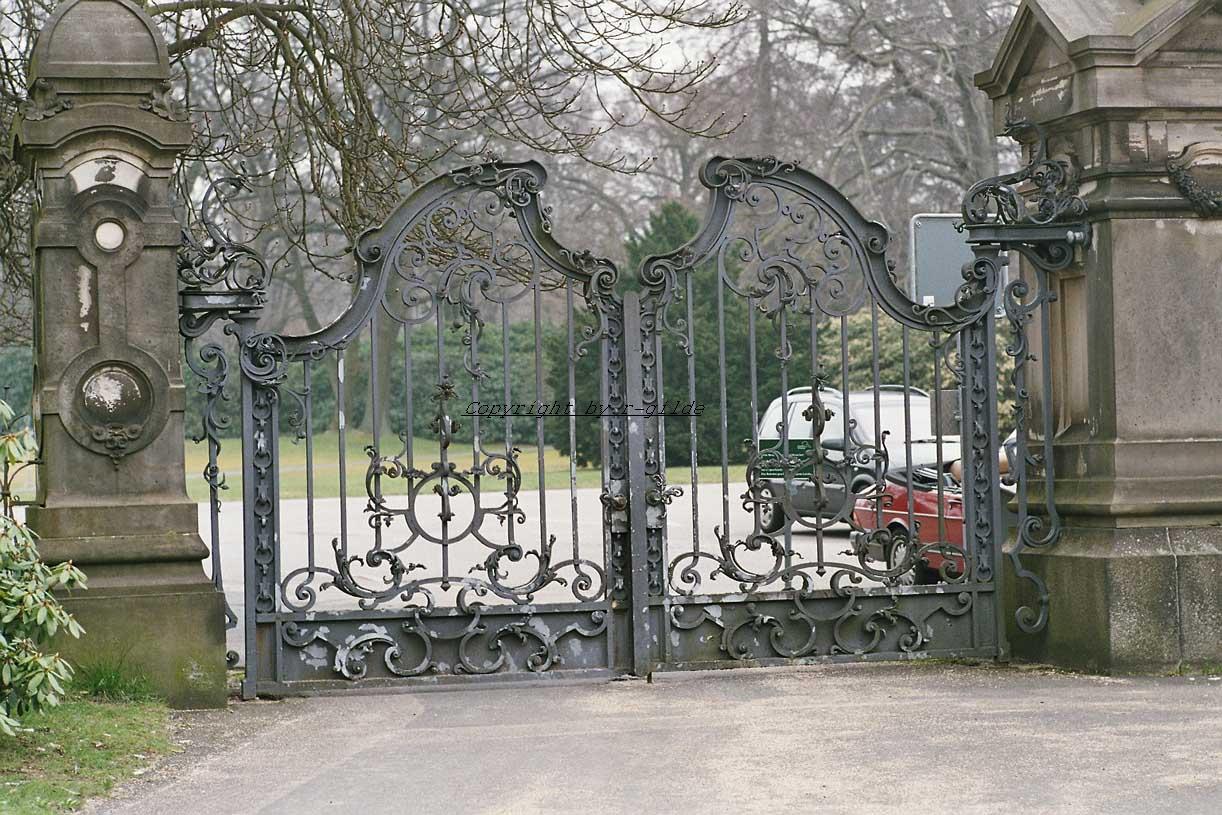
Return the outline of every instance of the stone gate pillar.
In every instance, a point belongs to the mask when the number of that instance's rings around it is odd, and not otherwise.
[[[152,21],[131,0],[69,0],[58,7],[37,39],[30,69],[30,97],[16,126],[16,154],[34,176],[37,193],[32,245],[35,280],[35,389],[44,463],[39,472],[38,505],[27,517],[47,561],[73,560],[87,573],[89,588],[64,602],[87,630],[81,641],[63,640],[58,646],[77,664],[104,661],[145,673],[174,706],[221,705],[225,698],[223,600],[200,566],[207,551],[197,532],[197,510],[185,493],[183,395],[177,315],[176,253],[181,230],[169,206],[169,182],[176,157],[190,142],[192,130],[171,101],[166,45]]]
[[[1018,655],[1085,670],[1107,672],[1162,671],[1222,662],[1222,335],[1222,4],[1210,0],[1024,0],[992,67],[976,80],[993,99],[999,132],[1008,111],[1047,127],[1051,153],[1077,169],[1095,235],[1081,263],[1057,276],[1051,324],[1054,376],[1050,393],[1035,385],[1034,400],[1050,400],[1055,420],[1056,503],[1065,527],[1054,547],[1024,554],[1025,564],[1046,581],[1051,596],[1049,624],[1039,636],[1010,631]],[[1008,587],[1016,605],[1031,603],[1030,583],[1020,581]]]

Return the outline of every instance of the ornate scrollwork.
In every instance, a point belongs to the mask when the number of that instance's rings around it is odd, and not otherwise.
[[[277,420],[278,391],[274,386],[259,384],[254,387],[251,414],[243,419],[251,424],[250,431],[253,447],[246,462],[252,483],[250,489],[254,499],[252,506],[245,508],[253,522],[253,540],[247,539],[246,546],[252,550],[256,573],[254,605],[257,612],[274,612],[276,601],[275,578],[278,543],[276,535],[276,513],[280,499],[275,487],[277,462],[273,453],[276,442],[274,436],[278,433]]]
[[[1055,223],[1080,220],[1085,216],[1087,209],[1085,202],[1078,194],[1077,175],[1066,162],[1052,159],[1048,156],[1048,140],[1044,129],[1031,121],[1012,119],[1012,111],[1006,122],[1003,134],[1018,141],[1028,134],[1034,135],[1031,150],[1031,160],[1020,170],[979,181],[970,188],[964,198],[962,209],[965,226],[981,225],[1044,226]],[[1030,185],[1030,192],[1024,190],[1022,185]]]
[[[209,492],[210,530],[212,580],[218,591],[224,592],[223,575],[220,563],[220,528],[221,492],[230,489],[218,464],[224,433],[232,426],[232,418],[223,411],[223,406],[232,399],[229,389],[229,363],[222,345],[210,342],[196,348],[194,337],[186,340],[186,361],[200,381],[198,392],[205,398],[199,430],[191,438],[196,443],[207,443],[208,459],[201,473]],[[226,628],[235,628],[238,623],[238,618],[226,600]],[[238,662],[238,653],[229,651],[226,658],[232,668]]]
[[[361,608],[372,609],[396,598],[408,604],[425,598],[428,605],[433,605],[432,585],[447,591],[454,584],[466,592],[487,593],[522,604],[532,603],[534,593],[549,585],[570,585],[561,572],[573,569],[572,592],[581,601],[597,600],[605,590],[605,572],[597,562],[576,558],[557,562],[553,556],[554,536],[537,550],[528,551],[518,542],[496,543],[487,536],[485,518],[496,518],[500,527],[524,522],[525,517],[516,500],[522,477],[515,456],[489,455],[480,465],[460,471],[452,462],[435,462],[428,472],[408,467],[396,458],[379,456],[374,448],[369,447],[370,464],[365,482],[369,499],[366,513],[370,526],[389,529],[399,520],[408,528],[406,537],[391,548],[373,548],[363,555],[352,555],[338,538],[333,543],[336,565],[334,569],[319,566],[297,569],[283,578],[282,587],[286,605],[299,612],[311,609],[317,600],[317,592],[310,583],[317,574],[330,574],[330,581],[318,587],[321,591],[332,587],[359,600]],[[446,546],[468,539],[476,540],[490,551],[484,561],[471,567],[470,572],[483,572],[484,578],[467,577],[455,580],[445,575],[411,579],[411,573],[425,569],[424,564],[404,562],[401,553],[423,545]],[[407,501],[404,507],[392,507],[378,483],[384,478],[405,480]],[[440,498],[439,529],[426,525],[419,504],[422,496],[430,494]],[[504,482],[504,486],[495,493],[505,498],[498,506],[484,508],[479,499],[490,492],[480,484],[486,477]],[[505,563],[521,563],[529,558],[535,561],[535,569],[524,579],[511,585]],[[471,516],[458,522],[449,500],[464,493],[475,500]],[[380,571],[379,583],[363,582],[353,567]]]
[[[730,201],[746,201],[752,193],[752,185],[762,180],[792,173],[799,168],[798,162],[781,160],[774,156],[760,156],[724,160],[717,163],[710,162],[703,176],[707,187],[718,190]]]
[[[1015,618],[1020,629],[1032,633],[1043,629],[1048,617],[1048,591],[1042,580],[1022,564],[1022,553],[1029,548],[1052,545],[1060,536],[1060,523],[1053,499],[1051,385],[1047,324],[1041,333],[1044,346],[1039,358],[1029,348],[1028,329],[1035,314],[1042,312],[1047,323],[1047,306],[1057,298],[1048,284],[1049,275],[1066,269],[1074,263],[1075,247],[1089,243],[1091,235],[1086,203],[1078,194],[1077,176],[1067,161],[1050,159],[1046,132],[1032,122],[1007,118],[1006,134],[1016,139],[1027,137],[1031,144],[1031,161],[1019,171],[979,182],[968,191],[963,204],[964,226],[977,253],[976,266],[996,267],[1000,251],[1015,250],[1031,265],[1027,277],[1011,281],[1003,291],[1003,303],[1011,337],[1005,353],[1016,361],[1012,380],[1016,395],[1013,411],[1017,452],[1011,465],[1018,492],[1018,520],[1015,542],[1007,556],[1016,576],[1032,585],[1038,606],[1017,608]],[[982,418],[990,415],[997,384],[990,379],[993,339],[981,325],[974,324],[962,334],[962,379],[973,419],[970,435],[972,469],[968,486],[977,509],[969,530],[978,559],[976,568],[982,579],[995,579],[991,541],[1001,531],[993,528],[992,493],[996,488],[994,428],[985,425]],[[1038,367],[1043,377],[1042,451],[1029,452],[1030,431],[1028,369]],[[1027,497],[1031,476],[1042,468],[1044,484],[1043,508],[1032,514]]]
[[[867,655],[883,649],[910,655],[937,646],[932,617],[941,616],[951,620],[966,615],[974,607],[975,597],[970,591],[937,596],[934,602],[900,604],[900,596],[868,596],[851,586],[839,585],[831,595],[813,595],[795,591],[785,600],[768,602],[767,606],[787,613],[767,613],[763,601],[729,602],[715,604],[676,602],[669,609],[669,622],[680,638],[673,646],[678,650],[703,650],[697,643],[709,638],[695,632],[706,625],[722,630],[717,647],[726,659],[741,661],[776,659],[793,660],[842,655]]]
[[[566,665],[560,642],[570,638],[597,639],[606,633],[609,617],[602,609],[589,612],[581,619],[556,627],[546,616],[529,613],[506,616],[489,614],[485,606],[477,602],[462,605],[465,618],[461,626],[446,630],[431,624],[432,608],[413,607],[404,621],[363,622],[353,631],[342,636],[325,623],[289,622],[280,636],[284,645],[300,652],[303,659],[319,669],[327,667],[338,677],[356,682],[369,676],[369,657],[379,648],[383,649],[381,664],[386,675],[393,677],[484,675],[515,669],[540,674]],[[419,659],[405,665],[402,660],[409,648],[420,653]],[[334,653],[329,661],[315,650],[320,646]]]
[[[970,548],[976,559],[976,573],[981,580],[993,579],[992,557],[994,536],[1000,532],[993,525],[993,513],[989,511],[994,499],[997,454],[991,428],[985,420],[992,408],[990,401],[996,398],[995,384],[989,377],[991,371],[985,360],[993,352],[989,346],[994,338],[978,324],[969,327],[962,335],[962,353],[965,358],[966,378],[963,391],[964,397],[971,403],[967,413],[972,417],[971,426],[966,429],[969,453],[964,457],[964,489],[971,491],[975,507],[981,508],[966,526],[965,532],[970,542]]]
[[[645,494],[645,502],[650,505],[661,508],[668,506],[673,503],[674,499],[683,495],[683,488],[666,484],[664,476],[660,473],[651,474],[653,485]]]
[[[810,315],[815,311],[832,318],[854,313],[866,302],[870,289],[866,281],[873,267],[885,268],[882,256],[885,241],[869,232],[864,236],[856,230],[855,213],[840,211],[837,202],[824,201],[808,186],[818,180],[798,169],[797,163],[768,159],[715,160],[704,170],[705,183],[725,200],[715,213],[719,220],[689,244],[669,254],[645,260],[638,278],[654,293],[658,326],[674,336],[687,351],[686,317],[670,312],[684,297],[681,283],[705,262],[715,262],[721,285],[741,298],[749,298],[757,310],[775,322],[788,313]],[[751,226],[730,232],[730,213],[738,207],[740,218],[749,217]],[[788,358],[789,349],[776,348],[777,359]]]
[[[120,459],[124,457],[127,453],[129,445],[139,439],[143,430],[143,425],[128,425],[111,424],[91,427],[90,431],[93,439],[104,446],[113,464],[117,465]]]
[[[1016,485],[1018,509],[1014,543],[1007,554],[1017,577],[1032,584],[1038,601],[1037,607],[1022,606],[1015,611],[1016,624],[1025,632],[1033,633],[1043,629],[1048,617],[1048,591],[1043,579],[1023,566],[1021,555],[1026,549],[1050,547],[1060,539],[1061,523],[1053,493],[1052,418],[1048,398],[1050,379],[1047,357],[1050,352],[1047,337],[1043,337],[1042,362],[1030,347],[1028,327],[1040,312],[1047,316],[1047,306],[1058,298],[1048,283],[1048,271],[1036,263],[1032,272],[1036,280],[1035,292],[1025,279],[1014,280],[1005,291],[1004,307],[1011,334],[1005,352],[1016,361],[1011,380],[1016,393],[1012,414],[1015,429],[1015,452],[1013,456],[1011,477]],[[1043,407],[1037,426],[1042,440],[1037,450],[1032,450],[1031,437],[1032,418],[1030,412],[1031,397],[1028,381],[1030,368],[1041,372],[1044,392]],[[1029,492],[1032,479],[1041,474],[1044,482],[1042,507],[1034,514],[1030,509]]]
[[[270,281],[270,269],[259,253],[250,246],[236,241],[214,220],[213,213],[225,203],[230,195],[248,188],[247,180],[237,177],[224,177],[213,181],[206,190],[201,203],[199,220],[206,236],[200,240],[187,228],[182,229],[182,242],[177,254],[177,271],[180,285],[179,302],[179,330],[183,337],[189,339],[202,336],[220,319],[232,321],[249,318],[259,312],[266,302],[266,291]],[[233,322],[226,326],[226,333],[237,333]]]
[[[243,339],[240,358],[240,366],[244,375],[254,382],[264,385],[273,385],[282,381],[287,375],[289,358],[283,337],[273,333],[255,333]]]
[[[239,368],[253,401],[247,480],[254,614],[260,626],[274,625],[292,678],[361,679],[552,670],[564,661],[616,660],[582,640],[602,636],[615,616],[632,625],[665,607],[666,634],[650,629],[652,648],[712,648],[729,661],[914,654],[933,649],[951,628],[954,647],[988,648],[963,621],[996,568],[974,553],[993,551],[995,530],[978,525],[963,545],[893,528],[865,529],[852,517],[858,500],[885,502],[883,479],[891,464],[886,431],[866,444],[855,419],[845,416],[845,453],[829,457],[822,442],[832,417],[819,389],[826,385],[816,370],[803,448],[749,443],[746,486],[740,497],[753,528],[715,527],[716,543],[667,553],[665,510],[681,493],[667,479],[661,349],[668,340],[694,361],[692,275],[709,268],[722,293],[745,302],[747,318],[775,331],[777,339],[750,353],[771,354],[785,394],[798,362],[808,322],[813,359],[819,331],[875,306],[910,328],[929,329],[939,365],[956,334],[987,315],[1001,280],[998,265],[986,255],[968,269],[958,302],[938,309],[911,303],[898,286],[883,226],[867,221],[829,185],[790,162],[752,158],[713,160],[703,174],[713,196],[708,222],[691,244],[642,264],[640,330],[628,338],[615,268],[609,261],[558,245],[540,195],[546,177],[538,165],[492,162],[451,172],[419,188],[383,225],[360,236],[355,252],[359,270],[351,306],[334,324],[305,336],[257,332],[248,321],[240,332]],[[578,499],[573,495],[573,557],[547,526],[546,465],[540,453],[539,535],[522,532],[530,506],[517,444],[545,447],[543,417],[532,418],[538,439],[507,422],[502,436],[483,414],[455,407],[489,394],[520,401],[506,370],[498,383],[495,343],[510,337],[507,325],[558,294],[588,307],[586,325],[570,324],[566,348],[569,366],[596,350],[604,367],[601,516],[607,526],[593,561],[577,553]],[[286,423],[309,443],[310,389],[294,390],[298,366],[350,348],[348,359],[378,358],[398,332],[404,348],[401,370],[385,385],[390,398],[368,403],[375,430],[366,452],[364,526],[342,524],[329,553],[280,575],[275,437]],[[767,483],[810,480],[822,517],[799,517],[790,495],[766,495]],[[825,527],[846,521],[867,543],[836,554],[823,551]],[[979,343],[962,345],[961,376],[973,398],[980,392]],[[628,489],[627,413],[644,412],[642,436],[632,436],[636,495]],[[1042,246],[1029,250],[1047,269],[1073,261],[1060,247]],[[706,580],[728,580],[735,599],[722,602],[698,595]],[[783,532],[765,533],[760,512],[771,501],[788,519]],[[1051,162],[1025,179],[1047,193],[1061,189]],[[939,586],[912,586],[915,570],[941,559]],[[973,456],[995,455],[987,435],[970,428],[964,439]],[[190,262],[187,277],[228,286],[229,275]],[[803,545],[819,546],[817,557],[804,557],[790,541],[793,530],[817,530]],[[351,378],[377,395],[377,365]],[[537,379],[531,399],[564,388]],[[651,607],[643,615],[622,613],[643,596]],[[347,612],[327,610],[322,597],[344,600]],[[423,388],[433,388],[434,406],[420,410]],[[645,530],[628,529],[630,517],[644,517]],[[639,361],[641,382],[624,382]],[[867,552],[886,551],[885,566]],[[278,404],[289,394],[283,423]]]
[[[236,241],[214,220],[213,211],[222,207],[233,194],[250,189],[248,180],[241,177],[223,177],[214,180],[205,191],[200,207],[200,223],[206,236],[201,240],[185,228],[182,232],[182,244],[178,251],[178,275],[180,283],[187,289],[198,290],[219,286],[230,292],[244,292],[256,295],[260,304],[264,301],[270,278],[270,270],[266,262],[257,251],[247,244]]]
[[[473,186],[494,191],[508,206],[521,208],[531,205],[540,193],[545,182],[545,175],[531,167],[522,165],[508,165],[495,159],[484,164],[459,168],[450,172],[449,177],[460,187]],[[550,231],[550,222],[545,220],[542,225],[545,231]]]
[[[752,310],[771,321],[778,343],[772,352],[784,372],[795,358],[794,341],[807,329],[794,327],[854,315],[873,302],[905,325],[926,329],[939,326],[961,327],[987,311],[1000,280],[997,268],[983,263],[971,271],[958,304],[938,310],[912,303],[897,287],[893,265],[886,259],[886,229],[864,219],[834,188],[790,162],[767,158],[712,160],[701,177],[715,193],[709,219],[701,233],[683,248],[644,260],[638,278],[647,291],[642,318],[642,359],[645,405],[657,405],[655,336],[665,334],[691,357],[688,315],[679,309],[694,278],[705,264],[715,267],[714,279],[725,294],[748,302]],[[841,522],[856,526],[853,514],[857,500],[881,500],[880,475],[890,467],[885,432],[875,445],[856,443],[840,458],[830,459],[821,440],[831,417],[818,391],[826,385],[815,371],[812,402],[804,416],[812,425],[801,449],[756,445],[749,453],[742,507],[754,517],[754,530],[737,538],[718,525],[716,550],[673,553],[667,568],[668,585],[675,594],[694,596],[707,578],[730,577],[741,591],[754,593],[779,584],[814,584],[809,575],[832,574],[847,584],[867,578],[887,586],[901,583],[933,551],[962,558],[962,547],[946,542],[908,547],[912,555],[886,569],[870,562],[865,551],[854,552],[856,563],[823,557],[807,562],[788,548],[788,536],[763,531],[761,508],[774,504],[794,529],[816,530]],[[821,518],[804,517],[796,511],[792,493],[769,494],[767,483],[808,482]],[[647,474],[656,475],[662,466],[651,450],[661,453],[660,429],[652,425],[647,443]],[[893,532],[873,530],[878,543]],[[965,574],[947,575],[951,582],[965,581]]]
[[[488,322],[501,323],[507,313],[537,294],[577,283],[597,325],[584,327],[571,352],[574,364],[597,341],[623,329],[611,295],[616,274],[609,261],[562,247],[551,238],[547,213],[537,200],[546,176],[538,165],[494,162],[453,171],[421,189],[387,225],[362,237],[356,250],[370,282],[357,287],[381,298],[373,309],[358,296],[349,313],[305,343],[285,336],[282,349],[266,336],[256,335],[260,357],[250,352],[251,376],[267,381],[280,375],[283,361],[344,346],[376,314],[409,330],[424,325],[460,333],[462,364],[449,369],[439,361],[429,432],[438,441],[439,459],[424,468],[414,463],[405,439],[402,450],[386,454],[375,444],[367,448],[365,517],[377,536],[373,547],[359,555],[346,539],[335,542],[335,568],[316,566],[293,571],[281,581],[286,604],[295,609],[312,608],[319,590],[334,589],[358,599],[363,608],[375,608],[391,602],[434,602],[433,590],[477,590],[519,603],[529,603],[542,588],[565,585],[580,603],[599,599],[607,589],[604,565],[576,556],[563,560],[555,551],[555,535],[546,536],[531,550],[517,540],[515,531],[526,519],[518,497],[523,483],[517,448],[507,442],[504,451],[487,448],[477,418],[459,423],[451,406],[460,391],[456,378],[469,382],[473,391],[493,378],[480,355]],[[445,552],[460,542],[476,542],[486,551],[465,576],[428,574],[405,558],[425,546]],[[611,402],[624,398],[614,372],[622,369],[622,349],[614,342],[606,343]],[[474,436],[468,467],[455,463],[457,439],[468,433]],[[612,456],[623,438],[613,419],[607,419]],[[322,586],[313,582],[316,575],[330,576]],[[508,540],[497,539],[493,530],[503,530]]]

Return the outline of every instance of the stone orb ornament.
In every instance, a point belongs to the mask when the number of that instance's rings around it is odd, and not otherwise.
[[[146,377],[136,368],[120,363],[106,363],[89,372],[81,383],[78,413],[86,422],[93,440],[104,447],[114,463],[126,454],[130,445],[139,440],[151,414],[152,406],[152,389]]]
[[[85,417],[98,424],[138,424],[146,417],[148,406],[148,389],[141,384],[142,375],[126,366],[107,364],[91,373],[82,384],[83,410]]]
[[[160,433],[167,419],[169,383],[164,369],[145,353],[129,345],[111,356],[98,347],[87,350],[70,363],[62,379],[59,392],[60,416],[65,428],[80,445],[109,458],[116,468],[122,458],[146,446]]]

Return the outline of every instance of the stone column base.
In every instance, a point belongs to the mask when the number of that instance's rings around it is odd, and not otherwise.
[[[1186,527],[1106,528],[1066,527],[1057,545],[1046,551],[1025,550],[1021,559],[1026,568],[1046,581],[1050,598],[1050,614],[1046,630],[1034,635],[1021,632],[1014,621],[1014,610],[1023,605],[1035,606],[1035,595],[1030,582],[1016,578],[1007,559],[1004,586],[1010,643],[1014,657],[1081,671],[1105,674],[1166,673],[1222,666],[1222,527]]]
[[[86,573],[88,589],[62,594],[60,600],[86,630],[80,639],[58,636],[53,646],[75,666],[88,668],[92,664],[118,666],[149,677],[153,689],[175,708],[223,707],[227,701],[224,620],[225,599],[201,568],[208,549],[195,531],[197,505],[184,501],[114,506],[30,507],[26,521],[40,537],[37,544],[41,557],[52,564],[71,560]],[[104,535],[103,531],[115,527],[118,518],[126,535]]]
[[[61,602],[86,630],[80,639],[58,636],[52,646],[76,668],[88,668],[93,665],[117,666],[148,678],[154,691],[176,709],[222,708],[227,702],[224,615],[224,597],[208,580],[192,586],[176,585],[159,589],[143,585],[129,589],[117,586],[73,592],[71,596],[60,596]]]

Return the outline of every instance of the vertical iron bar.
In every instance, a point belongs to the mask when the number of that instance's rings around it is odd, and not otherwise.
[[[787,327],[787,311],[782,302],[779,306],[780,387],[782,395],[782,418],[781,442],[783,466],[782,473],[785,483],[783,488],[786,494],[792,496],[797,488],[799,479],[798,474],[792,471],[790,457],[790,430],[789,371],[788,367],[789,355],[789,347]],[[786,590],[792,589],[792,579],[789,573],[792,565],[792,522],[787,522],[782,530],[784,539],[783,570],[784,574],[783,585]],[[725,390],[723,358],[722,398],[724,411]],[[728,502],[727,500],[726,513],[728,536]],[[796,520],[797,513],[795,509],[795,518],[790,520]],[[788,502],[793,506],[792,498]],[[724,349],[724,338],[722,344]]]
[[[341,550],[346,556],[348,549],[346,491],[347,485],[346,462],[346,388],[345,351],[341,349],[336,352],[337,382],[336,404],[337,408],[337,442],[338,464],[340,534],[339,538]]]
[[[617,305],[614,300],[600,298],[593,304],[593,308],[606,311],[601,315],[595,315],[598,324],[606,327],[599,342],[600,376],[600,438],[601,486],[603,495],[610,497],[615,495],[616,481],[622,483],[626,476],[622,469],[622,447],[612,448],[611,438],[613,431],[618,432],[623,425],[624,417],[607,415],[612,401],[612,393],[621,382],[612,383],[617,373],[611,369],[613,357],[622,362],[618,346],[613,349],[612,343],[624,338],[615,336],[614,325],[622,326],[622,313],[616,311]],[[615,530],[610,511],[603,514],[602,535],[602,561],[607,577],[605,592],[612,609],[607,629],[606,646],[607,665],[617,667],[617,644],[620,633],[619,618],[615,611],[620,605],[617,548],[626,545],[623,530]],[[616,460],[612,462],[613,450],[618,449]],[[617,402],[615,406],[618,410],[622,405]]]
[[[536,455],[538,470],[538,490],[540,541],[539,557],[545,557],[549,547],[547,531],[545,438],[545,419],[546,413],[543,403],[544,374],[543,355],[542,318],[543,311],[542,296],[542,280],[537,262],[533,271],[531,284],[533,289],[534,323],[536,446]]]
[[[444,309],[444,301],[436,303],[435,337],[439,387],[437,412],[439,453],[438,457],[441,468],[440,486],[441,508],[439,515],[441,526],[441,588],[448,591],[450,574],[449,561],[449,480],[445,474],[449,472],[449,455],[448,446],[450,434],[450,428],[446,423],[448,407],[440,390],[440,384],[448,381],[448,369],[445,362],[444,332],[445,328]]]
[[[218,459],[221,443],[219,432],[209,424],[213,411],[221,405],[228,377],[227,373],[221,380],[217,389],[208,393],[205,409],[205,416],[203,429],[208,451],[208,471],[210,530],[211,575],[214,586],[223,594],[223,577],[220,560],[220,519],[221,503],[219,495],[221,487],[219,481],[220,475]],[[0,483],[8,485],[8,464],[6,458],[4,478]],[[188,351],[192,350],[188,344]]]
[[[875,456],[875,482],[878,487],[883,486],[885,475],[882,465],[882,460],[878,456],[883,444],[883,429],[881,425],[881,377],[879,353],[879,335],[878,331],[879,311],[877,301],[871,301],[871,374],[873,385],[873,413]],[[876,520],[876,528],[883,528],[883,512],[882,501],[875,502]],[[848,404],[848,393],[845,397]]]
[[[941,416],[942,380],[942,372],[946,357],[946,346],[942,341],[940,333],[935,331],[933,336],[934,390],[934,411]],[[960,485],[965,494],[964,513],[964,552],[970,547],[967,540],[967,507],[966,502],[968,467],[970,463],[963,447],[963,428],[967,426],[961,407],[960,446],[959,459],[962,465],[963,481]],[[945,489],[942,479],[937,480],[937,521],[938,543],[948,543],[946,530],[944,509]],[[944,451],[940,432],[935,439],[935,450],[939,474],[944,470]],[[961,387],[966,388],[966,375]],[[961,390],[960,402],[962,406],[963,399]]]
[[[961,397],[964,435],[970,440],[964,476],[965,536],[972,536],[965,544],[988,553],[989,563],[984,577],[991,583],[994,603],[995,644],[998,657],[1004,659],[1008,654],[1002,593],[1000,589],[1000,572],[1004,533],[1002,523],[998,452],[999,448],[997,406],[998,390],[995,335],[996,319],[994,309],[990,307],[982,317],[961,332],[960,345],[964,372]],[[976,263],[987,262],[996,268],[998,247],[975,246]]]
[[[478,311],[473,311],[468,320],[467,329],[470,340],[470,349],[471,369],[475,371],[481,371],[479,355],[479,343],[480,331],[479,326],[480,316]],[[470,418],[472,430],[472,470],[478,470],[481,460],[481,449],[482,445],[480,416],[478,408]],[[471,403],[477,406],[480,404],[480,375],[471,375]],[[479,476],[475,476],[474,484],[477,488],[474,498],[475,505],[479,505],[478,494],[480,481]]]
[[[750,385],[751,415],[751,442],[753,454],[758,456],[760,451],[759,424],[761,420],[758,395],[758,381],[756,335],[756,297],[748,297],[748,358]],[[759,504],[754,504],[754,527],[753,532],[760,529],[760,508]],[[747,487],[751,492],[751,498],[758,498],[757,489],[749,481]],[[777,509],[774,504],[773,510]]]
[[[256,428],[254,420],[254,395],[256,384],[246,373],[244,366],[240,365],[240,389],[242,446],[242,480],[244,591],[243,615],[244,627],[243,631],[245,670],[241,685],[241,697],[247,700],[255,698],[257,692],[258,660],[256,626],[256,610],[258,594],[258,581],[255,547],[258,531],[258,520],[255,514],[255,505],[259,497],[256,489],[254,460],[257,451]],[[254,332],[254,320],[249,318],[237,320],[238,354],[245,353],[246,340]]]
[[[311,363],[306,359],[303,363],[305,429],[306,437],[305,441],[306,493],[307,552],[309,571],[308,580],[312,582],[316,563],[314,503],[315,488],[314,482],[312,402],[312,380]]]
[[[811,409],[823,403],[820,391],[818,336],[818,322],[819,308],[815,293],[816,289],[813,285],[809,290],[810,313],[811,321],[810,332],[811,396]],[[817,424],[825,419],[821,416],[815,416],[812,412],[811,454],[814,459],[811,469],[811,480],[816,496],[822,495],[823,466],[822,462],[823,452],[821,434],[816,440],[814,429]],[[818,505],[814,515],[816,539],[816,569],[821,575],[825,559],[824,540],[824,507]]]
[[[649,601],[648,537],[645,496],[650,488],[645,468],[645,444],[648,432],[647,420],[642,409],[644,402],[644,375],[642,361],[641,307],[639,292],[624,293],[625,376],[626,388],[629,500],[630,562],[633,641],[633,674],[646,677],[652,669],[651,648],[652,630]]]
[[[1053,390],[1051,334],[1050,297],[1044,297],[1040,304],[1040,324],[1041,346],[1040,357],[1037,361],[1040,366],[1042,388],[1041,403],[1042,437],[1041,442],[1044,485],[1044,502],[1048,517],[1048,543],[1052,542],[1059,536],[1060,520],[1055,501],[1055,472],[1053,454],[1053,438],[1056,430],[1053,413]],[[1033,268],[1039,292],[1044,292],[1049,283],[1046,272]]]
[[[371,443],[374,457],[380,456],[380,423],[382,407],[379,403],[379,382],[382,352],[380,340],[382,317],[382,310],[378,308],[369,323],[370,331],[370,378],[366,410],[370,415],[372,435]],[[381,499],[381,470],[375,470],[373,477],[373,496],[376,501]],[[376,522],[373,526],[374,536],[374,549],[382,549],[383,524]]]
[[[854,444],[852,433],[848,396],[850,387],[849,370],[847,316],[840,316],[840,360],[842,377],[841,390],[841,416],[843,436],[843,447],[844,467],[848,468]]]
[[[504,447],[507,460],[513,460],[513,410],[509,407],[513,404],[510,359],[510,327],[507,303],[501,302],[502,369],[503,403],[506,409],[504,418],[505,426]],[[506,523],[506,537],[508,546],[513,547],[515,543],[515,531],[516,523]],[[505,481],[505,497],[507,502],[516,502],[516,494],[508,477]]]
[[[567,363],[568,412],[569,448],[569,470],[570,512],[573,558],[579,565],[578,502],[576,491],[577,474],[576,467],[576,426],[575,371],[576,365],[573,286],[575,281],[568,279],[565,287],[566,295]]]
[[[404,436],[404,446],[403,450],[406,461],[406,465],[409,469],[413,467],[414,413],[413,363],[412,324],[410,321],[403,324],[404,359],[403,366],[405,399]]]
[[[909,334],[909,329],[906,325],[901,328],[902,346],[902,362],[904,395],[903,399],[905,420],[905,464],[907,499],[907,526],[909,537],[909,552],[915,552],[920,546],[919,536],[914,520],[914,500],[912,442],[911,397],[910,390],[911,384]],[[942,480],[942,469],[938,467],[938,480]]]
[[[698,485],[698,448],[697,419],[694,409],[689,418],[690,449],[691,511],[693,539],[693,551],[700,552]],[[686,326],[688,350],[687,358],[689,399],[694,403],[696,399],[696,386],[693,314],[693,275],[689,271],[686,275]],[[725,418],[724,373],[724,361],[722,365],[722,417]],[[724,338],[723,337],[721,356],[724,360]],[[665,423],[665,416],[659,420]],[[723,468],[725,463],[723,455]]]

